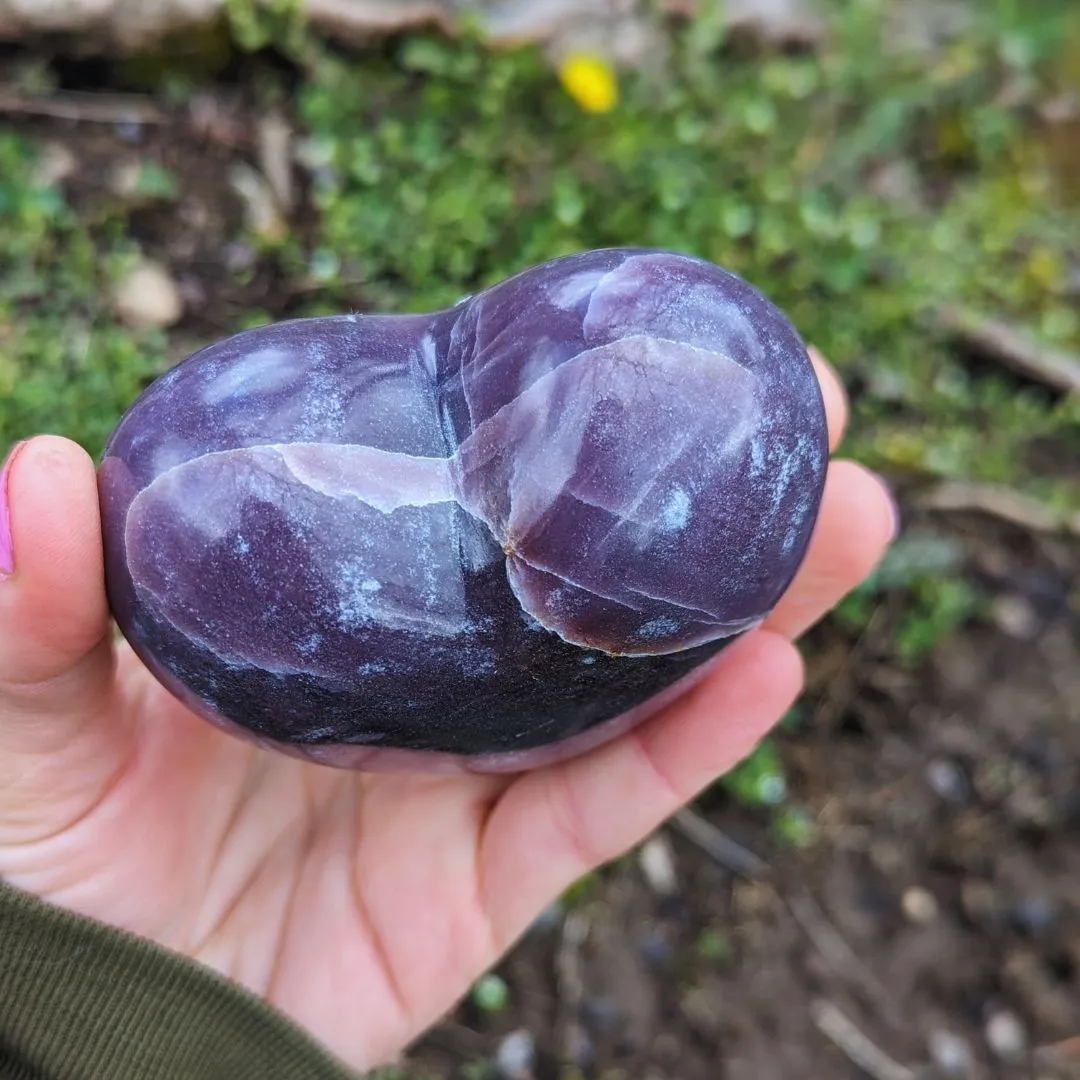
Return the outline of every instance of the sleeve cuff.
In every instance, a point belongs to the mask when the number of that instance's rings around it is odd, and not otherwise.
[[[359,1074],[348,1071],[291,1021],[245,989],[197,963],[140,938],[38,900],[0,881],[0,1080],[249,1080],[358,1080]]]

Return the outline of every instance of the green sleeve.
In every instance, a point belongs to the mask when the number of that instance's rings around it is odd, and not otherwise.
[[[250,1080],[357,1080],[357,1075],[341,1067],[298,1027],[251,994],[196,963],[133,936],[44,903],[0,882],[0,1080]]]

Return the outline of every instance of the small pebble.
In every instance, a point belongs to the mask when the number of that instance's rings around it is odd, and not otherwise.
[[[535,1043],[531,1034],[526,1029],[518,1029],[504,1037],[498,1047],[495,1059],[496,1068],[502,1080],[533,1080],[536,1057]]]
[[[142,167],[141,163],[138,159],[132,158],[115,162],[108,176],[107,185],[113,193],[123,198],[130,198],[136,191],[138,185]]]
[[[937,917],[939,910],[939,906],[933,894],[928,890],[920,886],[912,886],[905,890],[902,896],[901,903],[902,910],[906,918],[911,922],[918,925],[927,925]]]
[[[50,142],[45,144],[38,158],[35,178],[42,187],[49,187],[62,183],[71,177],[79,167],[79,163],[74,153],[64,143]]]
[[[918,171],[911,162],[904,159],[897,159],[886,163],[872,172],[868,180],[868,185],[873,193],[886,200],[907,206],[916,206],[920,203],[922,195],[920,177]]]
[[[1022,898],[1012,907],[1013,920],[1020,929],[1032,935],[1042,934],[1053,928],[1059,916],[1059,909],[1055,901],[1048,897],[1040,895],[1034,895]]]
[[[662,896],[670,896],[677,891],[677,880],[673,850],[667,839],[661,834],[657,834],[647,840],[639,849],[639,865],[645,879],[654,892]]]
[[[225,245],[222,251],[223,262],[227,270],[233,273],[249,270],[255,263],[257,259],[257,254],[252,246],[239,241],[235,241]]]
[[[930,1033],[928,1040],[928,1050],[932,1059],[945,1075],[952,1077],[965,1077],[970,1076],[973,1064],[973,1057],[967,1042],[961,1037],[943,1029],[938,1029]]]
[[[115,285],[113,292],[113,306],[118,317],[129,326],[161,329],[171,326],[179,321],[183,313],[183,301],[179,287],[167,269],[159,263],[149,260],[143,260]]]
[[[1041,626],[1038,614],[1033,604],[1024,596],[1017,594],[1005,594],[995,599],[992,610],[994,622],[1003,633],[1012,638],[1019,640],[1031,640],[1037,636]]]
[[[1027,1048],[1027,1035],[1022,1023],[1015,1013],[1005,1009],[992,1012],[985,1025],[985,1037],[988,1045],[994,1054],[1003,1060],[1015,1062],[1024,1056]]]
[[[245,164],[237,164],[229,173],[230,186],[244,204],[246,222],[251,231],[263,241],[278,242],[288,234],[288,226],[275,194],[266,178],[255,169]]]
[[[943,800],[958,805],[968,802],[970,788],[964,772],[957,763],[947,758],[935,758],[926,765],[925,775],[930,788]]]
[[[649,965],[661,966],[670,961],[673,952],[671,943],[668,937],[660,927],[653,926],[646,929],[637,936],[637,945],[641,956]]]

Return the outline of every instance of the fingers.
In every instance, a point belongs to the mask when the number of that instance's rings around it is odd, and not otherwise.
[[[793,640],[820,619],[869,574],[878,563],[892,539],[896,528],[896,514],[893,501],[880,479],[864,468],[850,461],[835,461],[830,465],[817,525],[804,561],[791,586],[766,621],[766,628]]]
[[[817,350],[809,348],[809,354],[819,381],[824,403],[828,426],[830,452],[835,451],[843,439],[849,417],[849,406],[846,392],[836,371]]]
[[[22,445],[14,455],[6,484],[12,536],[13,573],[0,583],[0,684],[31,685],[56,678],[78,663],[108,634],[108,611],[104,589],[101,539],[95,469],[90,457],[73,442],[54,436],[40,436]]]
[[[63,737],[63,716],[84,717],[104,700],[111,672],[108,611],[103,582],[102,554],[95,471],[91,458],[75,443],[55,436],[40,436],[18,447],[8,467],[6,490],[11,537],[11,573],[0,577],[0,721],[0,759],[17,748],[10,744],[24,733],[43,731],[42,726],[13,723],[11,718],[47,716],[60,722],[49,741]]]
[[[587,755],[519,777],[505,792],[492,811],[481,841],[482,895],[500,947],[508,946],[543,906],[584,873],[624,852],[649,834],[682,805],[744,758],[795,700],[802,686],[802,665],[797,649],[777,634],[756,630],[726,649],[707,678],[668,709],[633,732]]]

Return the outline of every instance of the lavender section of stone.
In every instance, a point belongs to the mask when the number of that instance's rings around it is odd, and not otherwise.
[[[804,346],[783,315],[747,284],[707,262],[663,252],[621,249],[585,253],[529,269],[445,311],[429,316],[346,316],[285,322],[237,335],[192,356],[152,385],[123,418],[107,446],[100,472],[109,599],[123,632],[161,681],[209,720],[323,761],[357,766],[372,751],[422,751],[467,764],[550,757],[553,747],[590,744],[589,731],[620,731],[619,716],[645,716],[651,701],[768,613],[801,563],[817,512],[828,454],[821,397]]]

